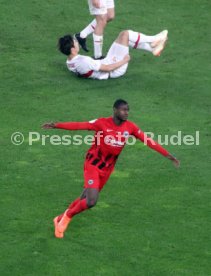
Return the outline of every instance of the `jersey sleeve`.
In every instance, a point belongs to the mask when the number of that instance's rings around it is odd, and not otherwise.
[[[158,152],[164,156],[166,157],[169,153],[166,149],[165,149],[159,144],[151,138],[146,135],[137,125],[133,124],[133,130],[132,135],[133,135],[138,139],[141,141],[146,145],[152,149]]]
[[[90,70],[99,71],[100,71],[101,63],[101,61],[99,60],[95,60],[91,58],[90,58],[89,62],[89,66]]]
[[[96,119],[88,122],[62,122],[56,123],[55,128],[58,128],[68,130],[88,130],[99,131],[100,129],[100,119]]]

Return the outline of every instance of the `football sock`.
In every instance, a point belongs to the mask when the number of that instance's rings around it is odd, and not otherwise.
[[[153,49],[150,44],[151,43],[140,43],[137,48],[140,49],[141,49],[151,52],[153,51]]]
[[[96,19],[94,19],[89,25],[80,32],[80,36],[81,38],[85,38],[92,33],[93,33],[97,24]]]
[[[93,33],[94,50],[94,54],[95,58],[100,58],[102,55],[103,39],[103,36],[100,36]]]
[[[156,41],[157,37],[157,35],[153,36],[149,36],[142,33],[140,33],[129,30],[128,32],[129,34],[129,46],[133,47],[134,48],[143,49],[138,47],[141,45],[139,44],[144,43],[150,43]]]
[[[79,200],[75,205],[74,207],[70,208],[68,208],[68,210],[66,212],[67,217],[71,218],[77,214],[78,214],[83,211],[87,209],[88,209],[87,202],[86,203],[86,198]]]
[[[69,206],[68,209],[70,209],[74,207],[79,201],[80,203],[80,200],[82,199],[78,198],[72,202]],[[62,214],[58,216],[57,221],[59,222],[62,218],[64,214],[63,212]]]

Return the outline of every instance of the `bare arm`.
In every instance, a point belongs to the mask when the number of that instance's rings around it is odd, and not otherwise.
[[[106,64],[102,64],[99,71],[110,72],[116,69],[117,69],[130,61],[130,57],[131,56],[127,55],[120,61],[112,64],[104,65]]]

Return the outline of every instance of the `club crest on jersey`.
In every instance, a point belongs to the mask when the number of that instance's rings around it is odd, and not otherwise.
[[[90,179],[89,181],[88,179],[88,184],[91,185],[94,183],[94,180]]]
[[[123,135],[126,139],[129,135],[129,132],[128,131],[124,131]]]
[[[98,120],[96,119],[92,120],[90,120],[89,123],[93,123],[92,124],[96,122]]]

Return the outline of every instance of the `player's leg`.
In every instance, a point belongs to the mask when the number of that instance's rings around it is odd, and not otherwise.
[[[94,50],[94,57],[97,59],[102,58],[103,40],[103,38],[104,30],[108,22],[114,19],[115,15],[115,11],[114,9],[115,5],[114,4],[114,0],[101,0],[101,2],[102,8],[98,10],[95,10],[95,14],[97,23],[93,34]],[[104,8],[106,8],[106,13],[104,12]]]
[[[99,192],[98,188],[85,188],[82,193],[80,197],[80,199],[76,204],[71,206],[68,208],[69,212],[69,217],[72,217],[80,212],[77,211],[81,208],[78,208],[79,204],[80,202],[80,205],[82,200],[86,199],[86,204],[87,208],[86,209],[94,207],[96,204],[98,199],[99,193]],[[80,210],[82,211],[85,210],[85,209]]]
[[[136,32],[130,30],[126,30],[121,32],[115,42],[125,46],[129,46],[135,49],[140,49],[152,52],[155,56],[159,56],[164,48],[168,37],[168,32],[167,30],[163,31],[160,33],[153,36],[149,36],[142,33]]]
[[[72,213],[71,217],[78,213],[78,210],[81,208],[78,208],[78,204],[80,203],[81,205],[81,199],[82,201],[85,197],[87,200],[87,202],[88,208],[92,208],[97,202],[97,196],[98,196],[96,192],[89,191],[88,189],[84,189],[80,197],[73,201],[69,206],[67,210],[70,210],[70,213]],[[60,221],[65,213],[63,213],[57,217],[57,222],[61,222]]]
[[[93,34],[94,52],[94,57],[97,59],[102,57],[103,41],[103,36],[105,27],[107,23],[107,14],[99,14],[101,15],[96,15],[96,19],[97,23]]]
[[[86,200],[87,199],[82,196],[81,197],[75,200],[68,208],[63,214],[58,217],[57,216],[54,220],[55,232],[55,236],[58,238],[62,238],[64,237],[64,233],[72,219],[73,216],[89,208],[88,207]]]
[[[99,189],[97,188],[89,188],[85,189],[85,196],[87,205],[89,209],[94,207],[97,203],[99,195]]]
[[[97,7],[94,5],[92,0],[88,0],[88,1],[90,12],[91,15],[95,16],[96,22],[96,24],[95,29],[93,34],[94,52],[94,57],[97,58],[101,58],[102,54],[103,41],[103,37],[104,29],[107,23],[107,0],[100,0],[100,7]]]
[[[95,20],[91,20],[93,21],[87,25],[80,33],[80,37],[83,38],[88,38],[86,37],[93,33],[96,27],[97,23],[96,19],[93,19]]]
[[[114,20],[115,16],[115,8],[113,7],[111,8],[107,8],[107,22],[112,22],[110,21]]]
[[[113,63],[121,61],[125,56],[129,54],[128,39],[128,33],[121,32],[115,42],[112,44],[107,54],[105,59],[103,61],[104,64],[113,64]],[[110,72],[110,78],[117,78],[125,74],[127,70],[128,64],[128,63],[124,65],[115,70]]]
[[[97,59],[101,58],[102,56],[103,41],[103,37],[104,29],[107,23],[107,14],[98,14],[100,15],[95,15],[95,19],[81,32],[76,34],[75,36],[83,50],[87,52],[88,52],[88,49],[86,43],[86,38],[89,34],[93,33],[94,54],[94,57]]]
[[[71,220],[66,214],[67,211],[74,208],[80,204],[80,209],[82,205],[81,206],[80,202],[82,198],[83,197],[79,197],[71,203],[66,211],[60,215],[54,218],[55,236],[55,237],[59,238],[63,238],[64,236],[64,232],[66,229]],[[62,222],[62,226],[60,225]]]
[[[107,14],[107,22],[108,22],[112,21],[115,17],[115,5],[114,0],[106,0]]]
[[[57,237],[60,237],[64,233],[68,226],[74,216],[82,212],[95,206],[97,202],[98,198],[99,192],[98,188],[86,188],[83,192],[80,198],[76,204],[66,210],[57,226],[57,233],[58,231]]]
[[[86,38],[95,31],[96,26],[97,24],[97,20],[95,19],[90,23],[79,33],[78,33],[75,35],[77,39],[83,50],[87,52],[89,51],[86,44]],[[112,21],[115,17],[115,10],[114,8],[111,8],[107,9],[107,22],[108,22]]]
[[[81,32],[76,34],[75,36],[83,50],[87,52],[89,51],[86,44],[86,40],[87,36],[93,33],[97,24],[97,22],[95,18],[94,20],[85,27]]]
[[[98,199],[98,195],[99,193],[98,188],[85,188],[83,192],[81,196],[80,195],[80,200],[74,205],[69,207],[65,213],[70,219],[74,217],[75,215],[80,213],[85,210],[94,207],[96,204]]]
[[[168,32],[169,31],[165,30],[155,35],[151,36],[141,33],[129,30],[127,31],[123,31],[128,33],[128,45],[133,48],[136,49],[140,49],[148,51],[153,53],[154,56],[159,56],[165,47],[166,42],[168,38]]]
[[[62,238],[64,237],[64,233],[68,226],[74,216],[82,212],[95,206],[97,202],[99,195],[99,189],[95,188],[87,188],[82,192],[81,196],[71,203],[66,211],[58,217],[57,216],[54,220],[55,230],[55,236],[58,238]]]
[[[101,49],[100,46],[102,47],[102,35],[99,31],[98,29],[101,28],[102,22],[101,18],[97,18],[100,17],[101,15],[105,17],[106,17],[107,13],[106,0],[101,0],[100,3],[100,7],[97,7],[94,5],[92,0],[88,0],[88,2],[90,13],[91,15],[95,16],[95,19],[84,29],[79,33],[78,32],[75,36],[79,43],[82,48],[86,51],[88,51],[86,43],[86,38],[89,34],[93,33],[93,40],[95,41],[94,33],[97,27],[97,31],[95,35],[97,36],[100,36],[100,38],[96,37],[96,41],[100,41],[100,45],[96,44],[100,47],[97,48]],[[105,26],[107,20],[105,18]]]
[[[76,199],[69,205],[68,209],[71,209],[72,208],[80,201],[81,197],[80,197]],[[59,222],[63,216],[64,214],[63,212],[61,215],[57,216],[57,222]]]
[[[84,168],[84,179],[85,181],[84,186],[85,188],[83,192],[80,197],[76,199],[73,203],[71,203],[67,210],[60,217],[56,217],[54,220],[55,230],[55,236],[58,238],[63,238],[65,230],[66,230],[73,217],[87,209],[91,208],[95,206],[97,202],[99,190],[99,172],[96,167],[86,162]],[[57,220],[60,219],[60,221]]]

